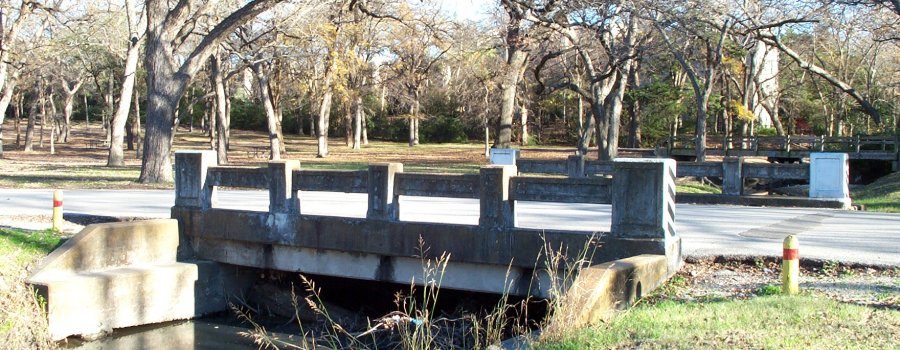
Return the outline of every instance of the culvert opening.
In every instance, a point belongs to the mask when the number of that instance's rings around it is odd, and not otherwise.
[[[274,334],[294,334],[293,341],[302,341],[305,332],[306,342],[333,342],[333,347],[385,349],[400,348],[412,341],[428,341],[437,348],[451,348],[468,349],[483,348],[510,338],[531,333],[543,325],[549,310],[547,300],[449,289],[438,289],[384,282],[357,280],[317,275],[304,275],[288,272],[260,270],[259,277],[242,297],[232,299],[234,316],[252,330],[248,336],[258,339],[266,339],[260,330]]]

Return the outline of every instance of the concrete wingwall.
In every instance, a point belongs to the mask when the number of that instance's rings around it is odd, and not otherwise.
[[[178,242],[178,221],[170,219],[89,225],[52,252],[27,280],[45,300],[51,338],[57,340],[73,335],[91,337],[109,332],[113,329],[190,318],[225,309],[223,280],[217,263],[206,261],[178,262],[176,258]]]

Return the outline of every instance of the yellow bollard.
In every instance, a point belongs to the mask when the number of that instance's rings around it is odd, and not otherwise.
[[[55,231],[60,231],[62,226],[63,218],[63,194],[61,190],[55,190],[53,193],[53,202],[52,225],[52,229]]]
[[[783,282],[782,290],[783,294],[797,294],[799,291],[799,250],[798,252],[799,242],[795,235],[789,235],[784,239],[783,248],[782,284]]]

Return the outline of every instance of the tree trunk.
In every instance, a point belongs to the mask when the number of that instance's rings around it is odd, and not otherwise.
[[[363,145],[368,145],[369,143],[368,137],[367,134],[367,117],[365,113],[365,110],[363,108],[362,115],[362,134],[361,136]]]
[[[604,113],[607,115],[603,119],[608,120],[608,137],[600,155],[600,160],[614,160],[617,156],[618,150],[619,128],[621,114],[623,106],[623,101],[626,88],[628,75],[620,71],[617,75],[615,84],[613,88],[607,96],[604,102]],[[625,65],[627,67],[631,65],[628,61]]]
[[[354,125],[353,132],[353,149],[357,150],[361,149],[361,141],[363,125],[363,122],[365,118],[365,114],[362,96],[357,95],[354,100],[354,104],[353,108],[354,112],[353,125]]]
[[[316,121],[317,157],[322,158],[327,157],[328,153],[328,136],[329,122],[333,91],[334,68],[335,62],[331,52],[327,58],[328,61],[323,84],[323,95],[319,106],[318,117]]]
[[[43,149],[44,143],[45,127],[47,123],[46,103],[46,99],[43,88],[43,84],[41,84],[42,88],[39,94],[41,121],[39,133],[39,142],[38,147]]]
[[[90,126],[90,115],[88,101],[87,94],[84,94],[83,97],[85,112],[85,130],[88,130]]]
[[[53,155],[55,154],[55,142],[61,132],[59,125],[59,121],[57,115],[57,109],[56,109],[54,92],[51,90],[49,97],[49,103],[51,107],[51,111],[49,119],[50,127],[50,154]]]
[[[409,126],[409,131],[408,146],[412,147],[418,144],[418,130],[417,123],[418,119],[419,107],[418,93],[417,91],[413,93],[414,99],[410,105],[409,114],[410,115],[408,124]]]
[[[29,110],[28,118],[26,126],[24,152],[33,152],[33,143],[34,135],[35,121],[37,117],[38,109],[38,105],[40,102],[40,98],[35,98],[31,103]]]
[[[3,94],[1,99],[0,97],[0,158],[4,157],[3,156],[3,126],[7,110],[9,105],[12,100],[14,95],[14,91],[17,84],[17,79],[12,79],[3,86]]]
[[[140,105],[139,92],[135,91],[133,95],[134,97],[134,104],[133,102],[134,110],[133,133],[135,136],[135,157],[139,159],[141,155],[142,143],[141,130]]]
[[[69,82],[64,79],[63,78],[62,83],[65,96],[64,101],[64,119],[63,142],[67,144],[70,132],[70,125],[73,113],[75,97],[83,82],[80,78],[73,86],[69,87]]]
[[[504,70],[500,86],[501,90],[501,109],[494,143],[494,147],[499,148],[510,148],[512,137],[512,125],[514,117],[516,105],[517,85],[523,73],[528,56],[527,52],[517,49],[511,48],[507,64]]]
[[[16,102],[14,106],[15,126],[16,132],[16,147],[18,148],[21,144],[22,139],[21,128],[21,115],[24,108],[23,95],[19,93],[16,98],[15,97]]]
[[[201,39],[195,48],[182,58],[175,58],[175,39],[178,35],[180,25],[185,23],[190,13],[190,1],[179,1],[171,10],[168,1],[148,0],[144,2],[147,18],[147,33],[144,62],[147,73],[148,96],[146,129],[141,172],[139,180],[143,183],[154,183],[172,181],[171,145],[172,135],[172,119],[179,100],[184,93],[187,84],[200,69],[221,41],[237,27],[253,17],[280,2],[279,0],[251,0],[217,24]],[[183,62],[180,66],[176,66],[176,62]]]
[[[123,145],[125,133],[125,128],[133,98],[132,98],[136,76],[137,67],[139,58],[139,43],[135,40],[130,43],[127,53],[120,96],[116,110],[111,123],[111,136],[107,166],[110,167],[119,167],[124,166],[124,152]]]
[[[527,107],[524,103],[520,106],[519,111],[521,127],[521,134],[520,145],[525,147],[528,143],[529,135],[527,126],[528,122],[529,112]]]
[[[217,138],[217,124],[219,104],[215,99],[207,102],[206,120],[208,118],[207,129],[207,134],[209,142],[210,148],[214,150],[218,147],[216,146]]]
[[[170,141],[173,134],[172,125],[178,102],[184,91],[186,83],[183,77],[177,75],[169,63],[174,61],[171,45],[155,35],[149,35],[146,42],[146,54],[144,63],[147,71],[148,98],[147,105],[147,114],[142,163],[142,169],[139,181],[143,183],[154,183],[169,182],[173,181],[172,165],[170,156],[171,146]]]
[[[227,95],[221,70],[221,64],[218,55],[212,55],[210,58],[210,76],[212,85],[215,91],[215,109],[213,113],[215,116],[215,124],[217,127],[217,135],[215,148],[217,152],[217,157],[219,164],[228,164],[228,149],[226,143],[226,117],[227,113],[226,108]],[[210,124],[213,124],[212,119]]]
[[[628,107],[628,111],[630,120],[629,127],[629,140],[628,145],[632,148],[640,148],[642,143],[641,124],[641,111],[640,100],[637,98],[632,98]],[[635,60],[629,69],[628,86],[633,90],[638,89],[640,83],[639,60]]]
[[[260,92],[260,99],[263,104],[267,119],[267,123],[269,135],[270,151],[270,160],[277,160],[281,159],[281,144],[278,138],[279,132],[276,112],[271,97],[271,92],[269,84],[268,69],[268,63],[260,62],[251,66],[256,76],[258,85]]]
[[[352,101],[348,101],[348,104],[345,106],[344,127],[345,144],[347,147],[352,149],[354,144],[354,136],[355,112],[354,107],[355,101],[355,97]]]

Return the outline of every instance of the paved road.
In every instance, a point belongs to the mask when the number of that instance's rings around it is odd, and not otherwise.
[[[801,255],[806,257],[875,264],[900,266],[900,214],[888,214],[819,209],[769,208],[678,204],[677,208],[676,229],[683,238],[683,253],[692,256],[727,255],[778,255],[781,251],[781,240],[788,234],[798,234],[801,241]],[[169,190],[67,190],[65,194],[65,212],[96,215],[139,217],[167,217],[174,200],[174,192]],[[519,203],[518,210],[519,226],[531,228],[550,228],[595,231],[609,231],[611,210],[608,205],[537,203]],[[401,220],[469,224],[478,224],[478,200],[409,197],[401,199]],[[351,194],[303,192],[301,196],[301,212],[305,214],[364,217],[366,210],[365,194]],[[18,190],[0,189],[0,215],[50,215],[51,192],[46,190]],[[219,207],[252,210],[266,210],[268,201],[266,193],[259,191],[219,191]]]

